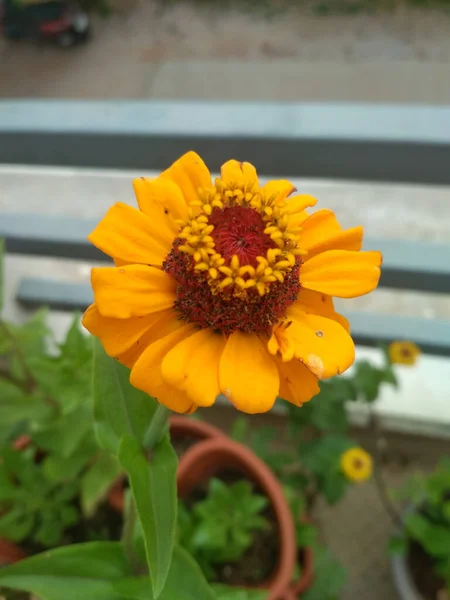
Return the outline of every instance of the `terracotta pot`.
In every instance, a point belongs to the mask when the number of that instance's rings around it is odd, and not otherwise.
[[[6,540],[0,539],[0,567],[10,565],[20,561],[27,557],[27,553],[20,547],[13,543]]]
[[[199,420],[181,416],[173,416],[169,418],[171,439],[192,438],[200,442],[205,440],[217,437],[225,437],[225,434],[219,429],[214,426]],[[124,505],[124,478],[122,475],[111,489],[108,495],[108,502],[111,507],[118,512],[122,513]]]
[[[279,600],[296,600],[296,595],[292,592],[293,591],[289,589],[285,591],[285,592],[281,597],[280,595]]]
[[[189,438],[193,438],[201,441],[218,436],[227,437],[221,430],[214,426],[199,420],[181,416],[173,416],[169,418],[170,427],[170,431],[172,439]]]
[[[20,435],[13,443],[13,448],[20,451],[25,449],[30,445],[31,441],[30,437],[27,435]]]
[[[295,598],[298,598],[311,587],[313,579],[314,557],[312,549],[305,546],[299,554],[301,554],[300,558],[301,574],[299,580],[290,585],[290,589],[294,595]]]
[[[244,446],[235,442],[224,436],[213,438],[198,444],[187,451],[180,463],[178,471],[178,493],[180,497],[187,497],[197,485],[222,471],[231,469],[241,472],[258,486],[264,494],[268,497],[277,522],[280,541],[280,553],[278,563],[271,578],[258,587],[269,590],[268,600],[277,600],[289,591],[296,560],[296,542],[293,518],[280,484],[272,472],[254,453]]]

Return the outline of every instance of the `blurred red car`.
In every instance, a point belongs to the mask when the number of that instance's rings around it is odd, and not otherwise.
[[[25,38],[38,39],[49,39],[64,48],[70,47],[78,42],[83,41],[89,36],[91,26],[89,14],[84,11],[76,2],[52,1],[25,4],[14,0],[0,0],[0,32],[9,39],[21,39]]]

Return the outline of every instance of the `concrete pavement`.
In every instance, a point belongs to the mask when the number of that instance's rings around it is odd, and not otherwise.
[[[88,44],[65,52],[48,45],[34,45],[30,42],[12,43],[0,39],[0,97],[127,98],[187,98],[233,100],[418,102],[435,104],[450,103],[450,16],[427,7],[424,11],[399,9],[372,14],[315,16],[299,5],[268,19],[256,13],[246,13],[214,7],[202,8],[194,3],[176,3],[161,11],[161,3],[150,0],[115,0],[118,8],[129,7],[105,20],[95,19],[93,40]]]

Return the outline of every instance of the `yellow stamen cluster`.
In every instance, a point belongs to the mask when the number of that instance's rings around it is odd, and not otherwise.
[[[233,295],[245,295],[250,288],[255,288],[260,296],[266,294],[273,282],[283,282],[286,274],[291,271],[296,261],[296,256],[307,253],[298,247],[300,227],[289,227],[288,201],[281,201],[275,196],[269,196],[253,182],[230,186],[221,179],[217,178],[214,186],[208,189],[200,188],[198,200],[190,204],[188,221],[182,224],[180,236],[185,242],[178,249],[191,255],[195,263],[194,270],[208,272],[210,286],[215,294],[225,289],[232,291]],[[277,247],[269,249],[264,257],[259,255],[256,259],[258,266],[240,265],[238,256],[234,255],[229,264],[225,266],[225,259],[216,251],[212,234],[214,227],[208,220],[214,209],[221,209],[234,206],[251,207],[260,214],[266,226],[264,233],[269,236]]]

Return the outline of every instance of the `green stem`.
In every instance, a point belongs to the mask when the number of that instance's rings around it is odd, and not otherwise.
[[[170,413],[170,409],[159,403],[158,406],[147,431],[144,438],[144,446],[147,451],[152,450],[160,441],[165,433]]]

